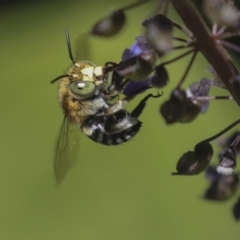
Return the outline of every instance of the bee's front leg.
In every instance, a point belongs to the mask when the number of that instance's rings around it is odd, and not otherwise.
[[[117,72],[113,71],[112,76],[111,82],[107,89],[104,92],[104,97],[106,100],[110,100],[116,97],[121,93],[123,89],[130,80],[129,79],[125,79],[125,77],[119,75]]]

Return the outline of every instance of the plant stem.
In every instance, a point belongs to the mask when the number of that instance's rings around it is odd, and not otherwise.
[[[186,26],[194,35],[196,39],[196,47],[204,56],[209,63],[213,68],[230,93],[233,97],[237,104],[240,106],[240,99],[235,94],[232,86],[230,85],[229,80],[239,74],[236,68],[231,61],[227,55],[219,44],[217,44],[212,36],[203,23],[203,22],[197,13],[190,0],[171,0],[171,2],[174,7],[184,22]]]
[[[180,81],[177,86],[177,88],[180,88],[184,81],[192,65],[194,61],[198,51],[195,51],[186,69]]]
[[[193,97],[189,97],[193,100],[203,101],[216,100],[232,100],[234,99],[230,96],[197,96],[195,97],[194,95]]]
[[[194,49],[189,50],[191,51],[185,52],[185,53],[180,55],[175,58],[162,63],[162,65],[166,65],[176,61],[184,57],[193,52],[194,52]]]
[[[217,40],[217,42],[221,44],[221,45],[226,47],[227,48],[236,52],[240,53],[240,46],[238,46],[232,43],[222,40]]]
[[[201,140],[201,144],[203,142],[208,142],[212,141],[216,139],[227,132],[228,131],[234,127],[238,124],[240,123],[240,119],[237,120],[227,127],[218,133],[211,137],[202,141]]]

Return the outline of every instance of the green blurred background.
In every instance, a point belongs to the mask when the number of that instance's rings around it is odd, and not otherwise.
[[[158,107],[163,100],[168,98],[170,91],[181,76],[187,59],[168,66],[171,82],[164,90],[164,96],[157,100],[150,99],[141,120],[145,123],[139,134],[130,142],[117,147],[107,147],[94,143],[82,134],[80,158],[75,168],[71,170],[60,186],[56,187],[53,170],[54,145],[63,116],[57,101],[57,83],[51,86],[50,81],[57,76],[62,74],[70,64],[63,29],[68,28],[72,41],[78,37],[80,33],[87,32],[98,19],[104,16],[114,7],[122,7],[131,1],[127,0],[104,0],[97,2],[93,0],[84,1],[80,0],[56,1],[1,1],[0,16],[0,58],[1,82],[0,107],[1,111],[0,166],[0,240],[67,240],[157,240],[161,239],[224,240],[238,240],[240,236],[240,224],[234,221],[231,210],[237,196],[224,203],[204,202],[201,197],[208,184],[203,174],[195,177],[173,177],[169,174],[175,170],[176,162],[183,152],[193,149],[196,143],[216,133],[239,117],[239,109],[232,101],[211,102],[209,112],[199,117],[192,124],[166,126],[163,120],[158,113]],[[128,23],[120,35],[111,39],[90,38],[91,52],[91,60],[100,65],[107,61],[119,61],[123,50],[134,42],[134,37],[142,33],[140,23],[151,11],[155,3],[149,3],[127,13]],[[205,60],[199,55],[188,77],[186,86],[204,76],[210,77]],[[129,110],[133,109],[140,97],[127,106]],[[214,90],[211,94],[226,94],[222,91]],[[216,144],[216,152],[213,161],[217,162],[218,149]]]

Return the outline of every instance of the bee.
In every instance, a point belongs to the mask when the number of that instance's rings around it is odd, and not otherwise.
[[[149,94],[141,100],[134,110],[130,113],[125,110],[125,105],[141,92],[137,91],[119,100],[119,95],[129,80],[119,75],[114,69],[118,65],[113,62],[106,62],[104,66],[98,66],[88,61],[83,61],[75,62],[73,58],[70,41],[69,32],[65,30],[69,56],[73,64],[69,69],[66,74],[59,76],[50,82],[53,83],[61,79],[58,91],[58,99],[64,114],[64,118],[57,142],[54,163],[54,170],[58,183],[62,180],[71,164],[70,154],[76,149],[80,147],[78,141],[71,136],[76,133],[74,126],[81,129],[82,132],[95,142],[106,145],[118,145],[128,141],[138,133],[143,123],[138,120],[149,98],[157,98],[161,96],[159,93],[156,95]],[[112,77],[109,79],[109,72],[112,72]]]

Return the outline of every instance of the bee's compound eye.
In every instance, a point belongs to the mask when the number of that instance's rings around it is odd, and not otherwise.
[[[87,81],[75,81],[70,84],[70,90],[75,94],[78,96],[85,98],[91,97],[95,92],[95,87],[94,83]]]

